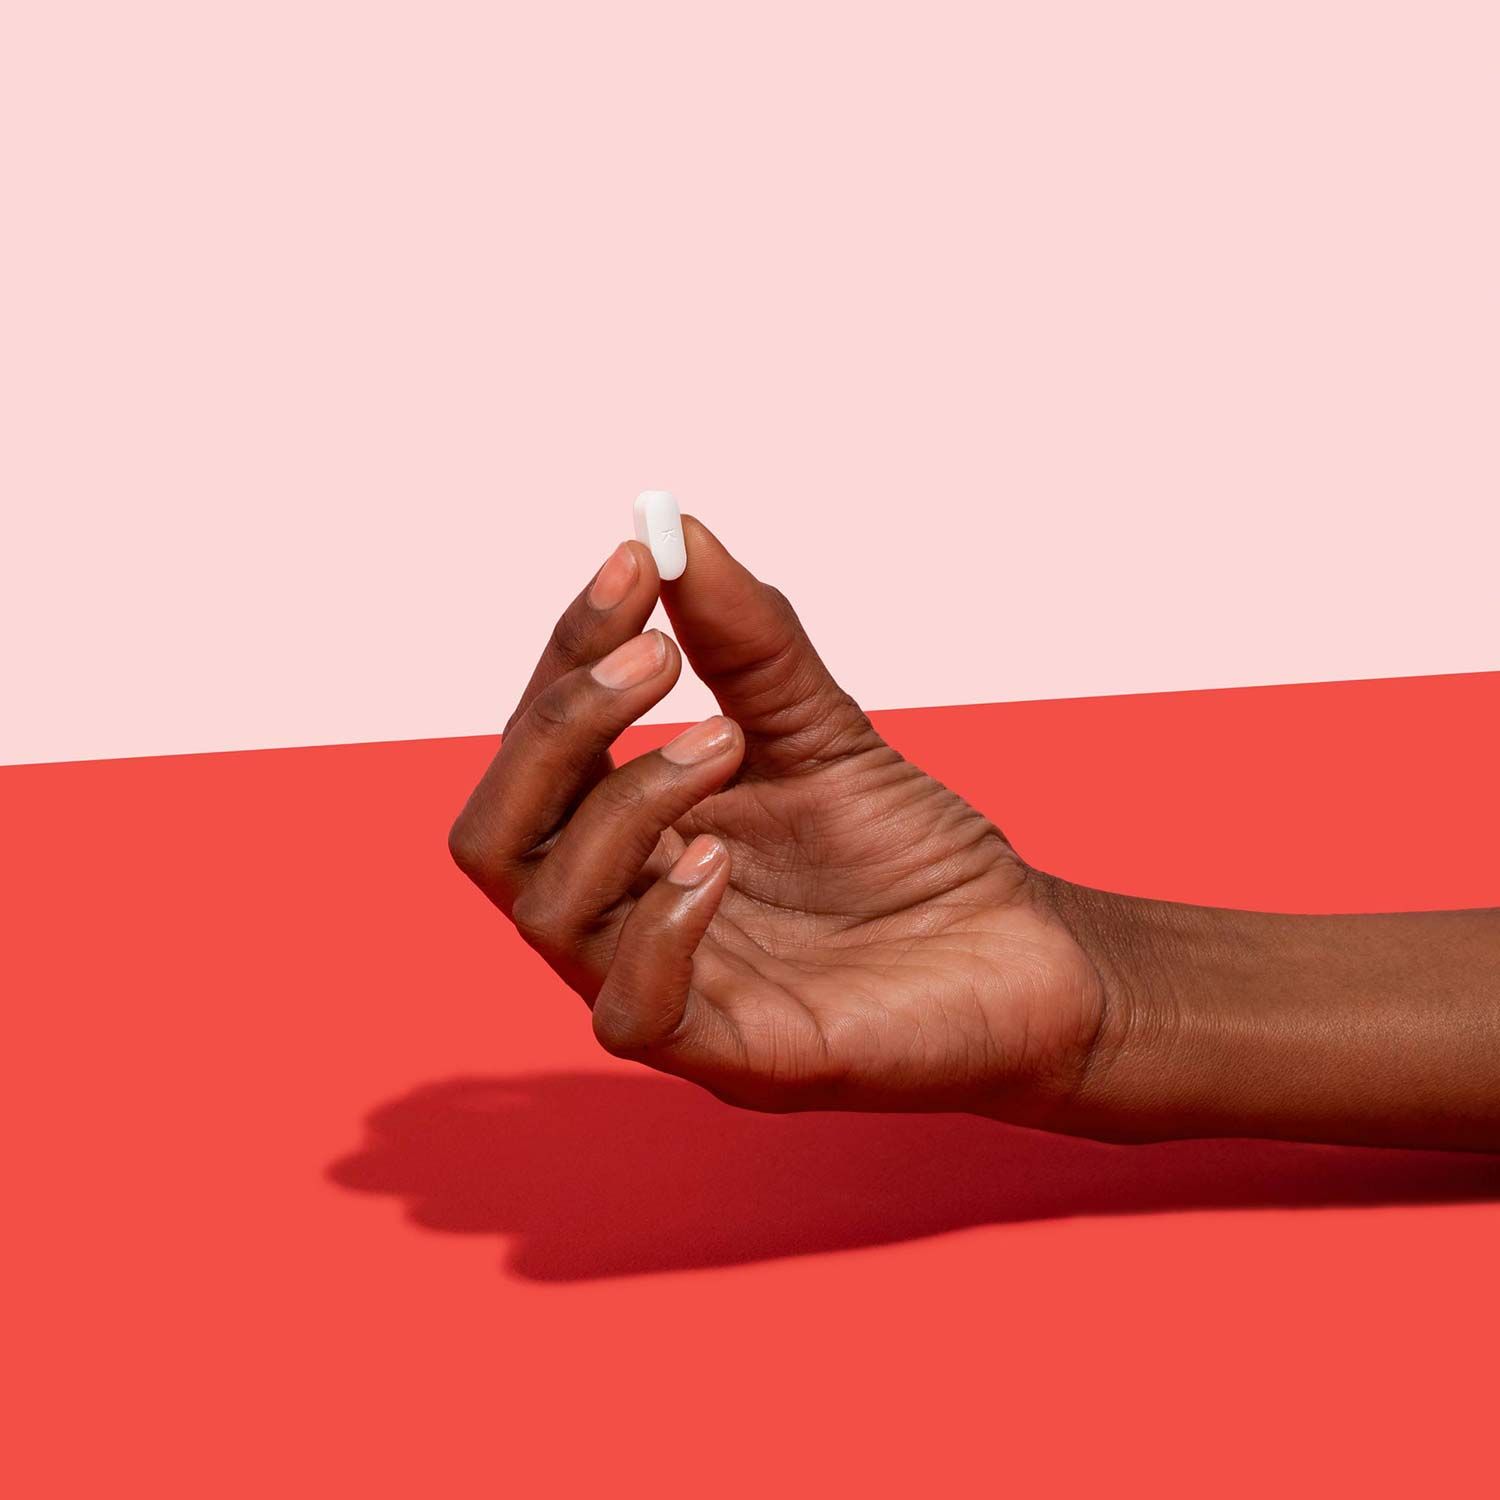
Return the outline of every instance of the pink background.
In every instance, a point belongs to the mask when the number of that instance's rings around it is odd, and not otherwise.
[[[500,722],[554,615],[621,535],[637,488],[670,486],[793,597],[845,685],[876,707],[1492,668],[1500,359],[1497,11],[1485,4],[362,5],[300,3],[7,6],[0,20],[0,142],[3,201],[0,759],[15,761],[483,732]],[[704,705],[689,685],[657,712],[680,720]]]

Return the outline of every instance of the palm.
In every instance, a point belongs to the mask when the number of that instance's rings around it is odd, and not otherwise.
[[[730,848],[730,888],[695,957],[692,985],[726,1019],[749,1054],[749,1076],[767,1081],[780,1098],[828,1104],[895,1103],[919,1096],[927,1107],[962,1103],[995,1080],[1065,1069],[1094,1024],[1090,967],[1063,925],[1047,915],[1028,894],[1025,870],[992,823],[883,743],[802,776],[742,783],[707,799],[676,825],[673,853],[699,833],[714,833]]]

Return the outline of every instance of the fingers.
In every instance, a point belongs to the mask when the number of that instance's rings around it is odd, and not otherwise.
[[[449,846],[455,860],[491,897],[508,909],[511,892],[502,841],[513,835],[499,817],[501,788],[513,778],[516,756],[505,751],[516,727],[541,695],[569,674],[601,659],[640,634],[656,603],[660,583],[650,550],[634,540],[619,545],[557,622],[516,709],[506,726],[500,750],[450,831]],[[572,802],[611,770],[607,750],[613,736],[607,736],[585,768],[572,767],[558,790]]]
[[[512,918],[525,937],[587,995],[608,963],[615,934],[610,928],[647,860],[676,821],[730,778],[740,763],[745,742],[735,723],[717,716],[687,729],[662,749],[638,757],[599,782],[577,808],[513,905]]]
[[[457,863],[502,909],[510,912],[529,875],[541,858],[546,844],[596,778],[600,761],[611,742],[644,711],[665,696],[679,675],[682,660],[674,644],[658,630],[630,637],[601,660],[558,677],[536,695],[503,738],[500,749],[450,832],[450,848]]]
[[[696,517],[682,517],[688,560],[683,577],[661,586],[662,598],[687,659],[714,693],[724,713],[742,725],[748,741],[747,766],[756,771],[782,771],[846,754],[878,741],[867,719],[850,697],[839,688],[817,654],[786,598],[747,571]]]
[[[670,870],[639,899],[623,926],[611,966],[594,1002],[593,1023],[596,1036],[608,1051],[627,1056],[695,1039],[696,1034],[727,1025],[711,1006],[693,1003],[691,986],[694,953],[720,904],[729,879],[729,855],[720,841],[704,834],[693,841]]]
[[[644,628],[658,598],[659,580],[649,548],[634,540],[622,543],[603,564],[587,588],[581,592],[556,623],[550,639],[507,726],[508,731],[541,692],[566,673],[601,658]]]

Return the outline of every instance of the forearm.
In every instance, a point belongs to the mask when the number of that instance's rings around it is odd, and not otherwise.
[[[1350,1143],[1500,1150],[1500,910],[1360,916],[1299,916],[1210,909],[1117,896],[1047,881],[1055,907],[1099,970],[1105,1002],[1102,1023],[1069,1110],[1068,1129],[1123,1140],[1236,1135]]]

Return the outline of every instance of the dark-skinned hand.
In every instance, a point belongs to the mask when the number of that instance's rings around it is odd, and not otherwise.
[[[592,1009],[595,1033],[608,1051],[699,1082],[723,1098],[756,1108],[970,1109],[1043,1124],[1067,1104],[1100,1026],[1103,991],[1098,972],[1049,901],[1047,881],[1027,869],[992,823],[889,746],[825,668],[784,596],[751,576],[699,521],[684,517],[689,564],[680,580],[661,585],[649,549],[625,542],[561,617],[492,762],[454,826],[450,841],[455,860]],[[681,674],[683,652],[723,711],[664,747],[614,768],[607,752],[619,733],[663,698]],[[660,595],[678,640],[644,627]]]

